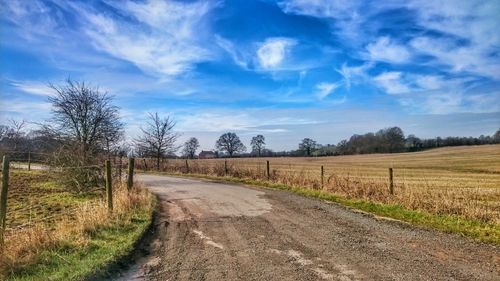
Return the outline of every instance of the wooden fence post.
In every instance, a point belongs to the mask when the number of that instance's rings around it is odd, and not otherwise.
[[[186,173],[187,173],[191,172],[189,170],[188,160],[186,158],[185,162],[186,168]]]
[[[112,185],[112,179],[111,168],[111,164],[110,160],[106,160],[105,164],[106,172],[106,188],[107,202],[108,208],[110,212],[113,210],[113,204]]]
[[[393,175],[393,168],[389,168],[389,190],[391,195],[394,194],[394,190]]]
[[[7,200],[8,189],[9,185],[9,160],[8,156],[3,156],[2,169],[2,185],[0,195],[0,251],[3,247],[4,243],[4,234],[6,223]]]
[[[122,158],[122,156],[119,156],[119,161],[118,174],[120,185],[122,182],[122,161],[123,163]]]
[[[266,163],[267,178],[269,181],[270,177],[270,162],[271,161],[267,160]]]
[[[28,171],[32,170],[31,169],[31,153],[29,150],[28,155]]]
[[[133,187],[133,183],[134,165],[135,159],[132,157],[130,157],[128,163],[128,171],[127,184],[127,188],[129,192]]]
[[[147,165],[145,158],[143,158],[144,170],[145,171],[147,171],[148,168]]]
[[[324,167],[322,164],[321,169],[321,187],[323,190],[324,186]]]
[[[227,176],[228,172],[227,160],[225,158],[224,162],[225,176]]]

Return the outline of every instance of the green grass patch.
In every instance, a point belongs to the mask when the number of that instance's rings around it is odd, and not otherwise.
[[[97,275],[106,276],[106,270],[129,255],[133,249],[135,244],[144,234],[151,224],[152,218],[152,214],[146,211],[142,211],[135,214],[126,221],[117,222],[109,227],[103,227],[92,233],[89,243],[83,247],[69,241],[60,245],[54,249],[43,250],[33,264],[26,267],[22,270],[13,275],[9,276],[6,280],[26,281],[31,280],[88,280]]]
[[[281,184],[272,183],[272,182],[230,177],[222,177],[193,174],[186,174],[158,173],[176,176],[201,178],[226,182],[244,184],[255,186],[286,190],[303,196],[315,198],[338,203],[348,207],[356,209],[379,216],[398,220],[422,227],[436,229],[443,232],[460,234],[460,235],[473,238],[482,241],[500,245],[500,227],[498,224],[482,222],[477,220],[467,219],[458,216],[450,215],[439,215],[430,213],[425,211],[409,209],[400,205],[392,204],[386,204],[364,200],[354,199],[349,199],[333,193],[302,187],[292,187]],[[150,172],[154,174],[159,172]]]
[[[155,202],[132,208],[129,212],[116,213],[110,218],[108,223],[100,225],[88,232],[72,232],[66,237],[42,244],[36,251],[29,250],[32,258],[9,267],[9,262],[3,263],[0,256],[0,280],[91,280],[98,276],[105,276],[114,265],[124,260],[132,251],[137,242],[151,226]],[[49,231],[53,231],[54,224],[64,216],[71,219],[78,215],[74,210],[79,204],[101,200],[103,195],[101,191],[95,191],[84,193],[76,193],[70,192],[58,185],[54,175],[46,171],[29,171],[13,170],[10,177],[11,181],[8,200],[7,227],[15,227],[33,221],[41,223]],[[7,241],[8,245],[16,247],[16,232],[12,232]]]

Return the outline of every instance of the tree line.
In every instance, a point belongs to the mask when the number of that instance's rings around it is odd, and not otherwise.
[[[356,134],[352,135],[349,139],[341,140],[337,145],[331,144],[323,145],[310,138],[305,138],[301,140],[296,150],[284,151],[275,151],[265,148],[265,137],[261,135],[254,136],[251,141],[252,152],[246,153],[246,148],[239,138],[235,133],[231,132],[226,133],[220,136],[216,143],[216,149],[217,155],[224,157],[256,157],[263,156],[270,157],[293,156],[329,156],[361,154],[411,152],[440,147],[449,146],[496,144],[500,144],[500,129],[495,132],[492,136],[466,137],[454,137],[421,139],[412,134],[405,137],[402,129],[398,127],[389,127],[378,131],[374,133],[370,132],[362,135]],[[195,153],[184,154],[194,159]],[[198,142],[196,138],[192,138],[186,145],[194,141]]]
[[[34,153],[33,158],[37,157],[37,152],[51,155],[50,160],[59,166],[82,167],[97,163],[104,157],[111,157],[131,155],[155,158],[158,169],[162,158],[177,158],[176,152],[182,148],[180,157],[195,158],[200,145],[197,138],[191,137],[182,145],[176,145],[180,134],[175,131],[176,122],[169,116],[161,116],[157,113],[149,113],[147,119],[141,127],[139,136],[127,142],[124,132],[124,125],[120,119],[119,108],[114,105],[112,96],[89,84],[68,79],[63,85],[49,85],[55,94],[48,99],[52,106],[50,119],[36,125],[34,129],[27,130],[27,122],[12,120],[7,124],[0,125],[0,151],[15,151],[20,158],[25,158],[28,152]],[[220,157],[279,156],[321,156],[378,153],[390,153],[418,151],[431,148],[447,146],[492,144],[500,143],[500,129],[490,136],[469,137],[419,138],[411,134],[406,137],[400,127],[389,127],[373,133],[357,134],[336,144],[321,145],[311,138],[304,138],[298,145],[296,150],[276,152],[266,148],[266,138],[260,134],[252,137],[249,152],[236,133],[228,132],[221,135],[215,143],[214,150]],[[81,179],[72,181],[89,181],[93,176],[88,173]]]

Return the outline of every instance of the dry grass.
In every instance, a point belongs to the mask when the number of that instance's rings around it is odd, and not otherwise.
[[[118,184],[114,185],[114,209],[112,213],[108,211],[107,206],[98,192],[84,195],[71,194],[54,186],[54,180],[40,172],[12,171],[10,202],[7,217],[17,217],[19,221],[8,220],[4,246],[0,261],[0,279],[9,276],[13,276],[36,263],[42,252],[52,251],[64,262],[65,258],[56,252],[72,251],[85,248],[92,239],[93,234],[100,229],[117,225],[122,225],[132,224],[134,213],[138,210],[150,212],[153,207],[152,194],[138,187],[129,193],[124,186]],[[23,202],[36,202],[32,205],[27,207],[21,204]],[[36,210],[37,217],[27,216],[27,212],[32,213]],[[54,200],[53,195],[60,195],[60,200]],[[31,198],[34,194],[38,199]],[[72,204],[72,208],[65,208]]]
[[[266,169],[266,160],[271,161],[271,181],[277,183],[295,187],[305,187],[313,189],[321,189],[351,199],[362,199],[381,203],[398,204],[414,210],[422,210],[435,214],[457,215],[464,218],[490,223],[500,224],[500,145],[482,145],[484,146],[449,147],[414,153],[360,155],[350,156],[295,158],[255,158],[227,159],[228,167],[228,176],[263,181],[267,180]],[[188,160],[189,172],[204,175],[225,176],[224,159]],[[186,173],[185,160],[169,160],[162,163],[162,171],[178,173]],[[395,195],[390,195],[388,187],[388,167],[394,167]],[[324,185],[321,186],[320,168],[322,164],[325,170]],[[138,160],[139,168],[144,168],[144,161]],[[152,163],[147,165],[152,167]]]

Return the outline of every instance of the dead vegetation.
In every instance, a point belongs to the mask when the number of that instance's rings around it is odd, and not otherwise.
[[[270,161],[271,170],[269,180],[276,183],[294,187],[303,187],[327,191],[351,199],[362,199],[375,202],[397,204],[415,210],[422,210],[436,214],[457,215],[464,218],[478,220],[483,222],[500,224],[500,145],[485,145],[472,147],[449,147],[422,152],[393,154],[380,154],[328,157],[286,158],[260,158],[189,160],[186,167],[186,160],[170,160],[162,162],[161,170],[174,173],[189,173],[217,176],[226,176],[249,179],[257,181],[266,181],[268,177],[266,171],[266,160]],[[388,167],[394,167],[394,195],[390,194],[388,186]],[[324,185],[321,185],[320,168],[323,164],[325,170]],[[137,163],[140,169],[144,169],[148,163],[143,160],[138,159]],[[225,161],[227,162],[227,175],[226,170]]]
[[[22,271],[38,261],[41,253],[51,251],[55,254],[61,252],[83,250],[92,240],[92,238],[100,229],[131,225],[138,213],[150,214],[153,207],[152,195],[141,188],[135,188],[129,193],[124,184],[115,183],[114,192],[114,211],[110,213],[104,200],[100,190],[85,194],[76,194],[67,192],[64,188],[57,186],[53,177],[44,172],[12,171],[11,190],[7,215],[7,230],[5,238],[5,245],[0,260],[0,277],[10,276]],[[65,258],[59,255],[63,262]]]

